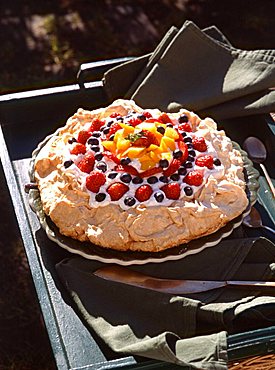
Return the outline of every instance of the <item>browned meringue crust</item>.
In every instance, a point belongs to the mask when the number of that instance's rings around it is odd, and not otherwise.
[[[223,131],[217,131],[215,122],[209,118],[202,120],[195,114],[186,110],[171,114],[177,117],[183,113],[188,116],[193,128],[200,129],[203,136],[211,141],[225,169],[224,177],[218,180],[210,176],[205,185],[196,195],[195,199],[176,200],[169,206],[161,206],[146,207],[141,204],[134,208],[123,210],[116,204],[110,204],[103,207],[94,208],[89,205],[89,194],[83,190],[79,181],[72,173],[63,171],[62,166],[64,159],[62,151],[69,138],[94,118],[102,118],[107,117],[113,112],[119,112],[122,116],[131,111],[141,112],[144,110],[131,101],[119,99],[108,107],[90,111],[80,109],[68,120],[66,124],[56,135],[51,138],[38,154],[35,161],[35,176],[39,189],[44,211],[58,227],[61,234],[83,241],[89,241],[101,247],[124,251],[130,250],[135,251],[156,252],[176,246],[215,232],[244,211],[248,204],[243,173],[243,165],[241,154],[236,150],[232,148],[232,143],[225,135]]]

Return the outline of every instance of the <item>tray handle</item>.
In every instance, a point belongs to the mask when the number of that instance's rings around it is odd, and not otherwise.
[[[85,88],[85,82],[90,81],[100,80],[103,76],[103,75],[107,70],[130,60],[135,59],[132,57],[120,57],[122,58],[117,58],[113,59],[98,61],[88,63],[84,63],[80,65],[77,75],[77,82],[80,88]]]

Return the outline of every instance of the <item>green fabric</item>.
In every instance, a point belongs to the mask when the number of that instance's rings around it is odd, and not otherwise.
[[[211,27],[202,31],[192,22],[186,21],[178,32],[174,27],[168,32],[160,44],[152,54],[139,59],[139,69],[135,68],[135,61],[128,62],[126,71],[124,64],[105,73],[104,82],[107,93],[111,100],[122,97],[134,99],[137,104],[145,108],[156,107],[164,111],[176,112],[182,107],[192,110],[202,116],[211,115],[216,120],[260,113],[268,113],[275,110],[275,90],[270,90],[275,84],[275,50],[241,50],[234,48],[218,29]],[[119,87],[121,79],[124,81],[123,86]]]
[[[80,313],[86,323],[114,352],[142,356],[196,369],[227,369],[227,333],[235,333],[241,330],[250,330],[275,324],[275,297],[264,292],[235,288],[224,288],[196,294],[182,295],[165,294],[102,279],[91,274],[103,263],[75,257],[63,261],[56,266],[60,278],[76,303]],[[199,253],[188,256],[180,260],[139,266],[131,266],[132,269],[163,278],[218,280],[234,279],[255,280],[275,279],[275,246],[265,238],[234,238],[223,241],[216,246],[207,248]],[[233,237],[239,234],[235,232]]]

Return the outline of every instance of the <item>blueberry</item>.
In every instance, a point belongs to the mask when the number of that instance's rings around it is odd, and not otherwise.
[[[94,131],[92,135],[94,137],[100,137],[101,136],[101,132],[99,131]]]
[[[103,154],[99,152],[94,155],[94,156],[97,161],[99,161],[103,158]]]
[[[215,158],[213,162],[215,166],[220,166],[221,165],[221,161],[217,158]]]
[[[111,134],[113,135],[110,135],[109,140],[112,141],[114,140],[115,134]]]
[[[187,159],[187,161],[194,162],[195,160],[195,158],[191,155],[189,155]]]
[[[114,121],[112,120],[106,123],[107,128],[108,127],[110,127],[112,125]]]
[[[169,163],[167,159],[161,159],[159,162],[159,166],[162,168],[167,168],[169,165]]]
[[[69,139],[68,142],[70,144],[71,144],[78,141],[73,137]]]
[[[160,203],[164,200],[164,194],[161,192],[159,191],[155,193],[154,196],[157,202]]]
[[[192,138],[188,136],[187,135],[184,139],[184,142],[187,143],[192,143]]]
[[[149,184],[154,184],[158,182],[158,178],[156,176],[152,176],[148,178],[147,181]]]
[[[193,149],[193,144],[191,143],[187,143],[187,148],[189,149]]]
[[[136,202],[135,198],[129,196],[125,198],[124,201],[125,205],[129,206],[133,206]]]
[[[193,193],[193,191],[191,187],[187,186],[185,188],[184,186],[184,191],[187,196],[191,196]]]
[[[132,160],[128,157],[124,158],[123,157],[120,161],[121,165],[128,165],[131,161]]]
[[[192,149],[190,150],[188,150],[188,154],[191,156],[195,157],[196,155],[195,151]]]
[[[108,178],[113,179],[118,175],[118,173],[114,171],[113,171],[108,174]]]
[[[106,198],[106,194],[104,193],[98,193],[97,195],[96,193],[95,199],[97,202],[101,202]]]
[[[178,118],[178,122],[181,123],[185,123],[189,121],[188,116],[184,114],[182,115]]]
[[[120,116],[119,116],[115,118],[117,119],[115,120],[122,122],[123,122],[124,118]]]
[[[95,152],[99,152],[100,151],[100,147],[98,146],[93,145],[93,146],[90,147],[91,150]]]
[[[176,160],[177,159],[181,158],[183,154],[183,153],[180,149],[176,149],[175,151],[174,149],[173,156]]]
[[[91,145],[99,145],[99,141],[98,138],[92,137],[88,139],[88,144]]]
[[[186,132],[182,132],[181,135],[184,139],[187,135]]]
[[[178,181],[180,177],[179,174],[176,173],[172,175],[171,174],[170,179],[174,181]]]
[[[123,173],[120,177],[120,180],[125,183],[130,183],[132,179],[132,176],[131,175],[127,173]]]
[[[105,126],[103,130],[103,132],[106,136],[109,132],[110,130],[110,128]]]
[[[71,160],[66,160],[64,163],[64,167],[67,168],[71,166],[74,162]]]
[[[192,168],[193,166],[192,162],[190,161],[186,161],[185,163],[185,167],[188,168]]]
[[[146,116],[142,114],[140,115],[139,115],[136,117],[142,121],[146,120]]]
[[[173,124],[171,123],[167,123],[166,126],[167,127],[173,128]]]
[[[107,164],[105,162],[101,161],[102,162],[99,162],[96,164],[96,168],[101,171],[104,172],[108,171],[107,170]]]
[[[164,183],[168,183],[169,181],[168,177],[163,175],[164,176],[160,176],[159,178],[159,182],[160,181]]]
[[[178,173],[181,177],[182,176],[186,175],[187,171],[185,167],[184,168],[183,166],[178,169]]]
[[[162,126],[158,126],[157,129],[157,131],[163,135],[165,132],[165,128]]]
[[[143,180],[141,177],[137,176],[133,178],[132,182],[135,184],[140,184],[144,181]]]

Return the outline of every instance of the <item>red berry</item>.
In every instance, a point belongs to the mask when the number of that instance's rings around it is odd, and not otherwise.
[[[186,122],[184,123],[179,124],[178,128],[180,131],[191,132],[192,132],[192,128],[190,124],[191,123]]]
[[[121,114],[116,112],[115,112],[111,114],[110,117],[111,118],[115,118],[119,116],[121,116]]]
[[[198,157],[195,162],[195,164],[201,167],[205,167],[204,166],[208,168],[209,169],[213,169],[213,157],[209,155],[203,155],[205,156]]]
[[[151,132],[147,130],[141,130],[141,131],[135,134],[130,134],[129,136],[129,140],[131,141],[134,146],[141,147],[148,147],[152,144],[159,145],[158,140],[154,134],[154,133]]]
[[[99,119],[98,120],[97,118],[93,120],[88,130],[90,132],[99,131],[100,129],[104,124],[104,122]]]
[[[153,191],[150,185],[144,184],[146,185],[142,185],[136,190],[135,195],[136,199],[141,202],[147,201],[151,196],[153,192]]]
[[[122,183],[113,183],[108,187],[107,191],[110,196],[112,201],[115,201],[120,199],[129,189],[129,188],[126,184]]]
[[[193,147],[194,149],[198,151],[203,152],[207,150],[207,146],[205,142],[205,139],[202,137],[193,137],[192,141]]]
[[[127,123],[134,127],[141,123],[143,121],[138,118],[131,118]]]
[[[88,139],[91,135],[91,133],[89,133],[89,132],[85,130],[80,130],[82,131],[79,131],[77,139],[78,142],[82,144],[85,144]]]
[[[188,157],[188,148],[186,143],[182,141],[178,141],[178,147],[182,152],[183,153],[181,158],[178,159],[182,162],[180,163],[182,163],[186,161]]]
[[[74,142],[72,145],[71,150],[70,148],[70,153],[76,155],[81,154],[85,154],[86,152],[86,147],[85,145],[80,143]]]
[[[120,165],[120,159],[112,153],[110,152],[103,152],[103,155],[114,162],[115,163],[119,165]]]
[[[164,175],[168,177],[172,175],[174,173],[180,168],[181,164],[182,163],[180,159],[176,159],[174,158],[169,165],[169,167],[165,170],[163,172]]]
[[[118,166],[115,166],[115,170],[118,172],[125,172],[130,174],[134,176],[139,176],[139,172],[135,169],[136,168],[130,165],[123,165],[119,164]]]
[[[158,121],[163,123],[165,124],[170,123],[172,123],[172,121],[171,120],[167,113],[163,113],[159,116]]]
[[[203,175],[199,172],[195,170],[193,171],[191,171],[185,176],[184,181],[186,183],[189,185],[200,186],[202,184],[203,180]]]
[[[77,165],[78,167],[82,172],[89,173],[93,170],[95,161],[94,154],[92,153],[87,153],[81,160]]]
[[[151,113],[147,111],[144,111],[140,114],[142,115],[149,119],[150,118],[152,117]]]
[[[173,183],[165,184],[161,189],[165,194],[168,199],[176,200],[179,199],[181,190],[179,184],[175,182],[176,183]]]
[[[86,188],[92,192],[97,193],[102,185],[106,182],[106,179],[105,174],[101,173],[103,172],[93,171],[87,176],[86,181]]]
[[[119,123],[116,122],[114,123],[110,126],[110,129],[108,133],[107,138],[111,138],[109,137],[114,134],[119,130],[122,128],[119,124]]]

